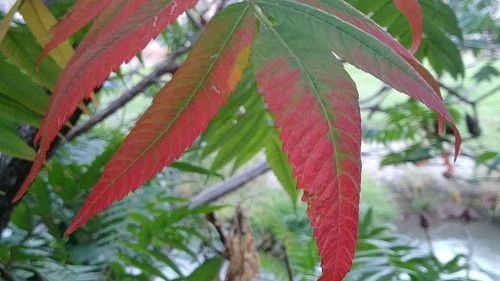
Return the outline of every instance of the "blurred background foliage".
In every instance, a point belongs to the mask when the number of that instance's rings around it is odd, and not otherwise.
[[[0,277],[7,281],[22,280],[212,280],[225,275],[236,261],[227,255],[227,239],[235,222],[233,205],[241,205],[251,230],[250,236],[260,260],[260,272],[254,280],[316,280],[321,273],[319,259],[304,205],[297,190],[271,116],[257,89],[250,69],[221,112],[211,122],[208,129],[180,160],[125,199],[99,215],[70,237],[63,237],[63,231],[74,216],[108,160],[138,117],[143,113],[160,87],[170,79],[171,73],[161,73],[129,102],[104,121],[56,149],[44,172],[38,177],[29,193],[16,207],[7,226],[3,229],[0,245]],[[352,271],[345,280],[477,280],[499,280],[472,259],[472,250],[442,259],[432,245],[427,214],[439,203],[431,200],[433,195],[426,197],[420,189],[404,189],[411,194],[406,198],[376,179],[374,170],[384,167],[406,167],[430,163],[436,165],[448,181],[479,184],[490,182],[497,190],[480,203],[487,219],[498,220],[500,213],[498,184],[500,159],[498,107],[500,103],[500,76],[498,59],[500,48],[499,2],[494,0],[420,0],[424,16],[424,41],[416,56],[439,77],[446,103],[461,129],[464,141],[459,162],[454,164],[450,161],[453,143],[452,134],[440,136],[436,133],[435,116],[420,103],[391,93],[393,91],[365,73],[346,64],[357,83],[363,115],[364,141],[363,154],[368,167],[363,182],[358,248]],[[34,63],[42,48],[19,14],[14,20],[0,46],[0,175],[16,159],[31,160],[35,153],[29,140],[45,112],[50,92],[62,68],[51,58],[45,59],[37,69]],[[111,76],[97,93],[100,107],[93,103],[86,104],[92,114],[99,112],[154,73],[167,56],[192,45],[200,29],[210,18],[214,7],[227,2],[205,0],[169,27],[130,63]],[[267,174],[219,201],[217,205],[191,206],[189,198],[206,188],[232,177],[261,161],[266,161],[276,177]],[[411,31],[405,19],[397,10],[391,0],[347,0],[376,21],[407,47],[411,45]],[[424,238],[420,242],[395,228],[396,222],[406,218],[401,206],[407,198],[409,208],[419,218],[412,221]],[[75,1],[69,0],[45,1],[55,18],[61,18]],[[71,38],[71,45],[76,48],[87,31],[87,27]],[[460,224],[467,233],[471,215],[466,212],[460,215]],[[467,174],[456,172],[464,158]],[[180,64],[186,57],[182,52],[173,62]],[[92,116],[82,116],[80,124],[91,120]],[[4,17],[7,6],[0,10],[0,21]]]

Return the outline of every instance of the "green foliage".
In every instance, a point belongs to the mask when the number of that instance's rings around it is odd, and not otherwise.
[[[6,36],[0,46],[1,53],[14,65],[20,70],[26,73],[36,84],[52,90],[59,76],[60,69],[51,58],[46,59],[37,66],[36,62],[38,57],[43,50],[26,26],[22,25],[19,25],[14,28],[10,28]],[[43,97],[35,97],[39,99]]]
[[[475,78],[478,83],[485,82],[489,82],[493,80],[497,77],[500,76],[500,73],[494,65],[490,63],[483,66],[475,73],[473,77]]]
[[[469,263],[467,255],[456,255],[445,261],[439,260],[414,239],[397,233],[397,229],[390,221],[395,217],[380,210],[380,204],[392,204],[387,202],[388,193],[378,186],[367,186],[373,191],[368,191],[362,198],[362,211],[360,217],[358,244],[352,270],[347,276],[345,280],[353,281],[394,280],[441,280],[470,281],[474,280],[467,277],[467,269],[482,271],[478,265]],[[265,216],[257,212],[252,214],[252,226],[256,240],[261,242],[259,247],[263,273],[263,280],[288,280],[284,260],[284,254],[282,245],[286,245],[286,253],[290,260],[295,280],[312,281],[317,279],[321,273],[318,269],[319,258],[313,238],[308,234],[312,231],[307,222],[307,218],[302,212],[305,204],[299,204],[297,212],[292,212],[292,208],[282,200],[276,199],[264,204]],[[374,198],[378,192],[380,199]]]
[[[281,184],[290,197],[291,200],[295,207],[297,203],[299,192],[296,186],[296,181],[292,174],[292,170],[290,166],[288,160],[288,156],[281,150],[282,143],[276,132],[271,131],[268,136],[266,144],[266,158],[271,168]]]
[[[373,224],[373,213],[370,208],[366,213],[362,215],[359,228],[359,239],[352,271],[348,275],[345,280],[442,280],[469,281],[474,280],[467,277],[467,270],[469,266],[467,257],[463,255],[457,255],[448,261],[443,262],[439,260],[433,255],[420,249],[417,244],[408,237],[394,234],[394,228],[388,225]]]
[[[204,260],[192,247],[200,247],[207,256],[216,255],[207,236],[203,221],[198,216],[218,210],[218,207],[203,206],[193,209],[188,208],[185,200],[175,197],[169,187],[176,184],[160,175],[158,179],[149,183],[147,187],[114,206],[89,223],[87,227],[70,238],[62,238],[62,233],[82,201],[82,194],[87,193],[98,177],[103,166],[116,149],[121,140],[120,136],[104,141],[101,133],[94,137],[83,139],[60,150],[52,162],[46,177],[39,177],[34,184],[33,191],[18,206],[12,216],[11,223],[4,233],[0,245],[0,266],[18,280],[40,279],[53,281],[64,280],[86,281],[95,280],[149,280],[153,276],[166,280],[202,280],[211,281],[210,276],[217,274],[221,258],[209,259],[190,275],[188,270],[178,263],[182,261],[194,264]],[[95,153],[75,157],[74,153],[80,151],[92,151]]]
[[[13,124],[0,120],[0,135],[2,136],[0,139],[0,151],[21,159],[30,160],[34,159],[35,155],[34,149],[27,144],[17,133],[16,128]]]
[[[208,128],[202,136],[198,145],[201,152],[201,159],[209,159],[210,155],[215,154],[211,164],[211,171],[220,171],[227,165],[232,163],[231,174],[254,157],[265,148],[267,161],[293,202],[297,202],[298,194],[295,181],[292,175],[291,168],[288,163],[287,156],[282,150],[282,144],[277,132],[273,125],[273,121],[264,103],[262,96],[257,93],[256,86],[252,71],[246,71],[239,85],[215,118],[211,121]]]

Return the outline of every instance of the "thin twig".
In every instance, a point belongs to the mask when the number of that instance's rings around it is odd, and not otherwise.
[[[219,222],[215,214],[213,212],[206,215],[206,219],[214,226],[219,236],[219,238],[222,244],[225,245],[226,245],[226,238],[223,231],[222,227]]]
[[[454,96],[460,100],[472,106],[475,106],[475,102],[471,101],[465,97],[464,97],[461,95],[455,90],[450,87],[443,84],[444,83],[439,83],[440,87],[444,88],[448,93]]]
[[[191,13],[190,11],[186,11],[186,16],[187,14],[188,19],[191,23],[195,27],[197,31],[201,30],[203,27],[201,23],[197,20],[194,17]]]
[[[7,269],[0,265],[0,277],[1,277],[7,281],[17,281],[16,277],[10,273]]]
[[[493,88],[489,91],[484,94],[475,100],[474,101],[476,104],[482,101],[488,97],[497,93],[500,91],[500,85],[497,85],[497,86]]]
[[[237,189],[247,183],[251,181],[270,170],[270,168],[267,162],[263,162],[242,173],[236,175],[224,181],[214,185],[192,197],[190,201],[190,208],[195,208],[201,205],[210,203],[220,198]]]
[[[68,142],[84,133],[97,124],[101,122],[111,115],[149,87],[157,82],[158,79],[163,75],[167,73],[174,73],[180,66],[175,62],[176,58],[189,50],[189,46],[174,53],[168,60],[161,64],[150,74],[143,79],[137,84],[118,98],[112,102],[104,109],[94,115],[84,122],[76,125],[67,133],[65,137]]]
[[[374,94],[369,97],[366,98],[359,101],[360,104],[368,103],[368,102],[372,101],[385,93],[391,89],[388,86],[384,85]]]
[[[294,281],[294,276],[291,263],[289,257],[287,248],[285,242],[287,241],[283,241],[282,246],[283,253],[284,257],[284,261],[287,272],[288,277],[289,281]]]

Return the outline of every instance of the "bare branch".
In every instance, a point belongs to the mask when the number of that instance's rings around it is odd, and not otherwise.
[[[176,58],[188,51],[191,47],[186,47],[181,49],[180,49],[170,56],[168,60],[161,64],[150,74],[143,79],[137,84],[114,101],[110,103],[110,105],[101,111],[91,117],[85,122],[75,125],[65,136],[68,142],[79,136],[114,113],[150,86],[156,83],[161,76],[167,73],[174,73],[180,66],[175,62]]]
[[[294,276],[291,263],[286,245],[286,240],[282,242],[282,249],[284,257],[284,262],[286,269],[289,281],[293,281],[294,280]]]
[[[270,168],[267,162],[263,162],[244,172],[234,176],[225,181],[218,183],[199,193],[192,197],[190,201],[190,208],[195,208],[201,205],[205,204],[210,203],[228,194],[254,179],[270,170]]]
[[[441,83],[439,83],[440,85],[440,87],[444,88],[450,94],[454,96],[460,100],[472,106],[475,106],[475,103],[472,101],[471,101],[465,97],[464,97],[461,95],[455,90],[450,87],[445,85]]]
[[[496,94],[500,92],[500,85],[497,85],[497,86],[493,88],[487,92],[485,93],[474,101],[476,104],[482,101],[492,95]]]

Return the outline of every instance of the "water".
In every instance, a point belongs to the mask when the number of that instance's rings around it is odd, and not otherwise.
[[[500,227],[494,225],[487,221],[475,221],[470,223],[465,226],[461,223],[456,221],[441,222],[430,228],[430,234],[432,241],[432,245],[435,255],[442,261],[448,261],[454,256],[458,254],[467,254],[472,253],[471,261],[479,267],[498,276],[491,277],[477,269],[471,271],[471,278],[484,281],[500,281]],[[423,246],[429,248],[423,231],[419,226],[417,218],[410,218],[399,223],[398,225],[400,232],[420,240]]]

